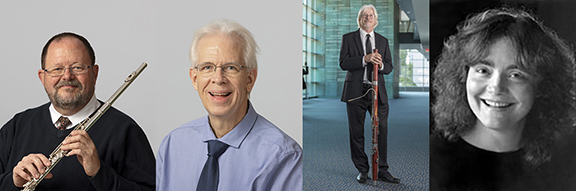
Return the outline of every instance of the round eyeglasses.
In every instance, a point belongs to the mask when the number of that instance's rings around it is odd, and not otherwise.
[[[217,68],[221,68],[222,70],[223,75],[232,76],[239,74],[242,70],[244,68],[246,68],[246,66],[242,66],[241,64],[235,63],[226,63],[220,66],[216,66],[215,64],[211,63],[204,63],[197,65],[195,68],[201,76],[210,76],[214,74],[215,73]]]
[[[90,68],[94,65],[87,65],[89,66],[82,64],[75,64],[68,67],[60,66],[55,66],[45,69],[43,69],[48,75],[52,77],[56,77],[63,76],[65,72],[66,68],[70,70],[71,74],[76,75],[83,74],[87,72],[89,67]]]
[[[372,14],[364,14],[362,15],[361,16],[361,17],[368,18],[373,18],[376,16]]]

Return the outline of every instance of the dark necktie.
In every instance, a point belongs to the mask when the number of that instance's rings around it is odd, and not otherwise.
[[[57,120],[57,124],[59,121],[59,124],[58,129],[61,130],[65,130],[67,126],[71,124],[70,120],[66,117],[62,116]]]
[[[371,54],[372,52],[372,47],[370,39],[370,34],[368,34],[367,33],[366,38],[367,36],[365,46],[366,51],[366,55]],[[366,67],[368,67],[367,70],[367,79],[370,81],[372,81],[373,66],[372,65],[370,62],[365,62],[367,63]]]
[[[205,164],[197,186],[197,191],[216,191],[218,187],[219,175],[219,167],[218,158],[225,152],[229,145],[228,145],[217,140],[209,140],[208,143],[208,158]]]
[[[367,36],[365,46],[366,51],[366,55],[373,53],[372,52],[372,47],[370,39],[370,34],[368,34],[367,33],[366,38]]]

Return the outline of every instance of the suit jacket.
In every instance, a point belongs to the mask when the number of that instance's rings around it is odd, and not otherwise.
[[[363,84],[364,68],[362,65],[362,59],[365,54],[363,49],[364,45],[362,43],[360,35],[360,30],[357,30],[343,35],[339,61],[341,69],[347,71],[341,101],[346,102],[351,99],[362,96]],[[378,72],[378,93],[380,102],[386,105],[388,101],[383,74],[388,74],[392,72],[393,68],[390,51],[387,39],[374,31],[376,49],[378,49],[378,53],[382,55],[383,69]]]

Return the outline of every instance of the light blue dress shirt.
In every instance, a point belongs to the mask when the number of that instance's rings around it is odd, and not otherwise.
[[[302,190],[302,149],[295,141],[266,119],[255,112],[249,101],[249,108],[247,113],[239,124],[219,140],[231,146],[219,157],[220,171],[219,190],[250,190],[263,191],[267,190],[280,191],[297,191]],[[203,168],[208,156],[207,141],[217,139],[210,127],[208,116],[187,123],[174,130],[163,139],[156,159],[156,189],[162,191],[195,190]]]

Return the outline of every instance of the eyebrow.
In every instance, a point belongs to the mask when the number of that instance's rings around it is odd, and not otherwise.
[[[495,67],[495,64],[491,61],[484,59],[480,60],[479,61],[477,64],[474,65],[481,64],[487,65],[491,67]],[[507,70],[512,69],[518,69],[523,70],[522,67],[521,68],[519,64],[515,64],[511,65],[506,68]]]
[[[494,67],[494,63],[490,61],[485,59],[482,59],[478,61],[479,62],[474,65],[476,65],[480,64],[487,65],[493,67]]]
[[[229,64],[237,64],[242,65],[240,63],[234,62],[225,62],[227,63],[223,63],[222,65]],[[211,62],[202,62],[204,63],[200,63],[199,65],[204,64],[211,64],[218,65]]]
[[[55,63],[57,64],[53,64],[55,65],[50,67],[53,67],[57,66],[64,67],[65,67],[66,64],[60,63]],[[72,66],[78,64],[84,64],[79,61],[73,61],[75,62],[71,62],[73,63],[68,66]],[[83,65],[86,65],[88,64],[85,64]]]

